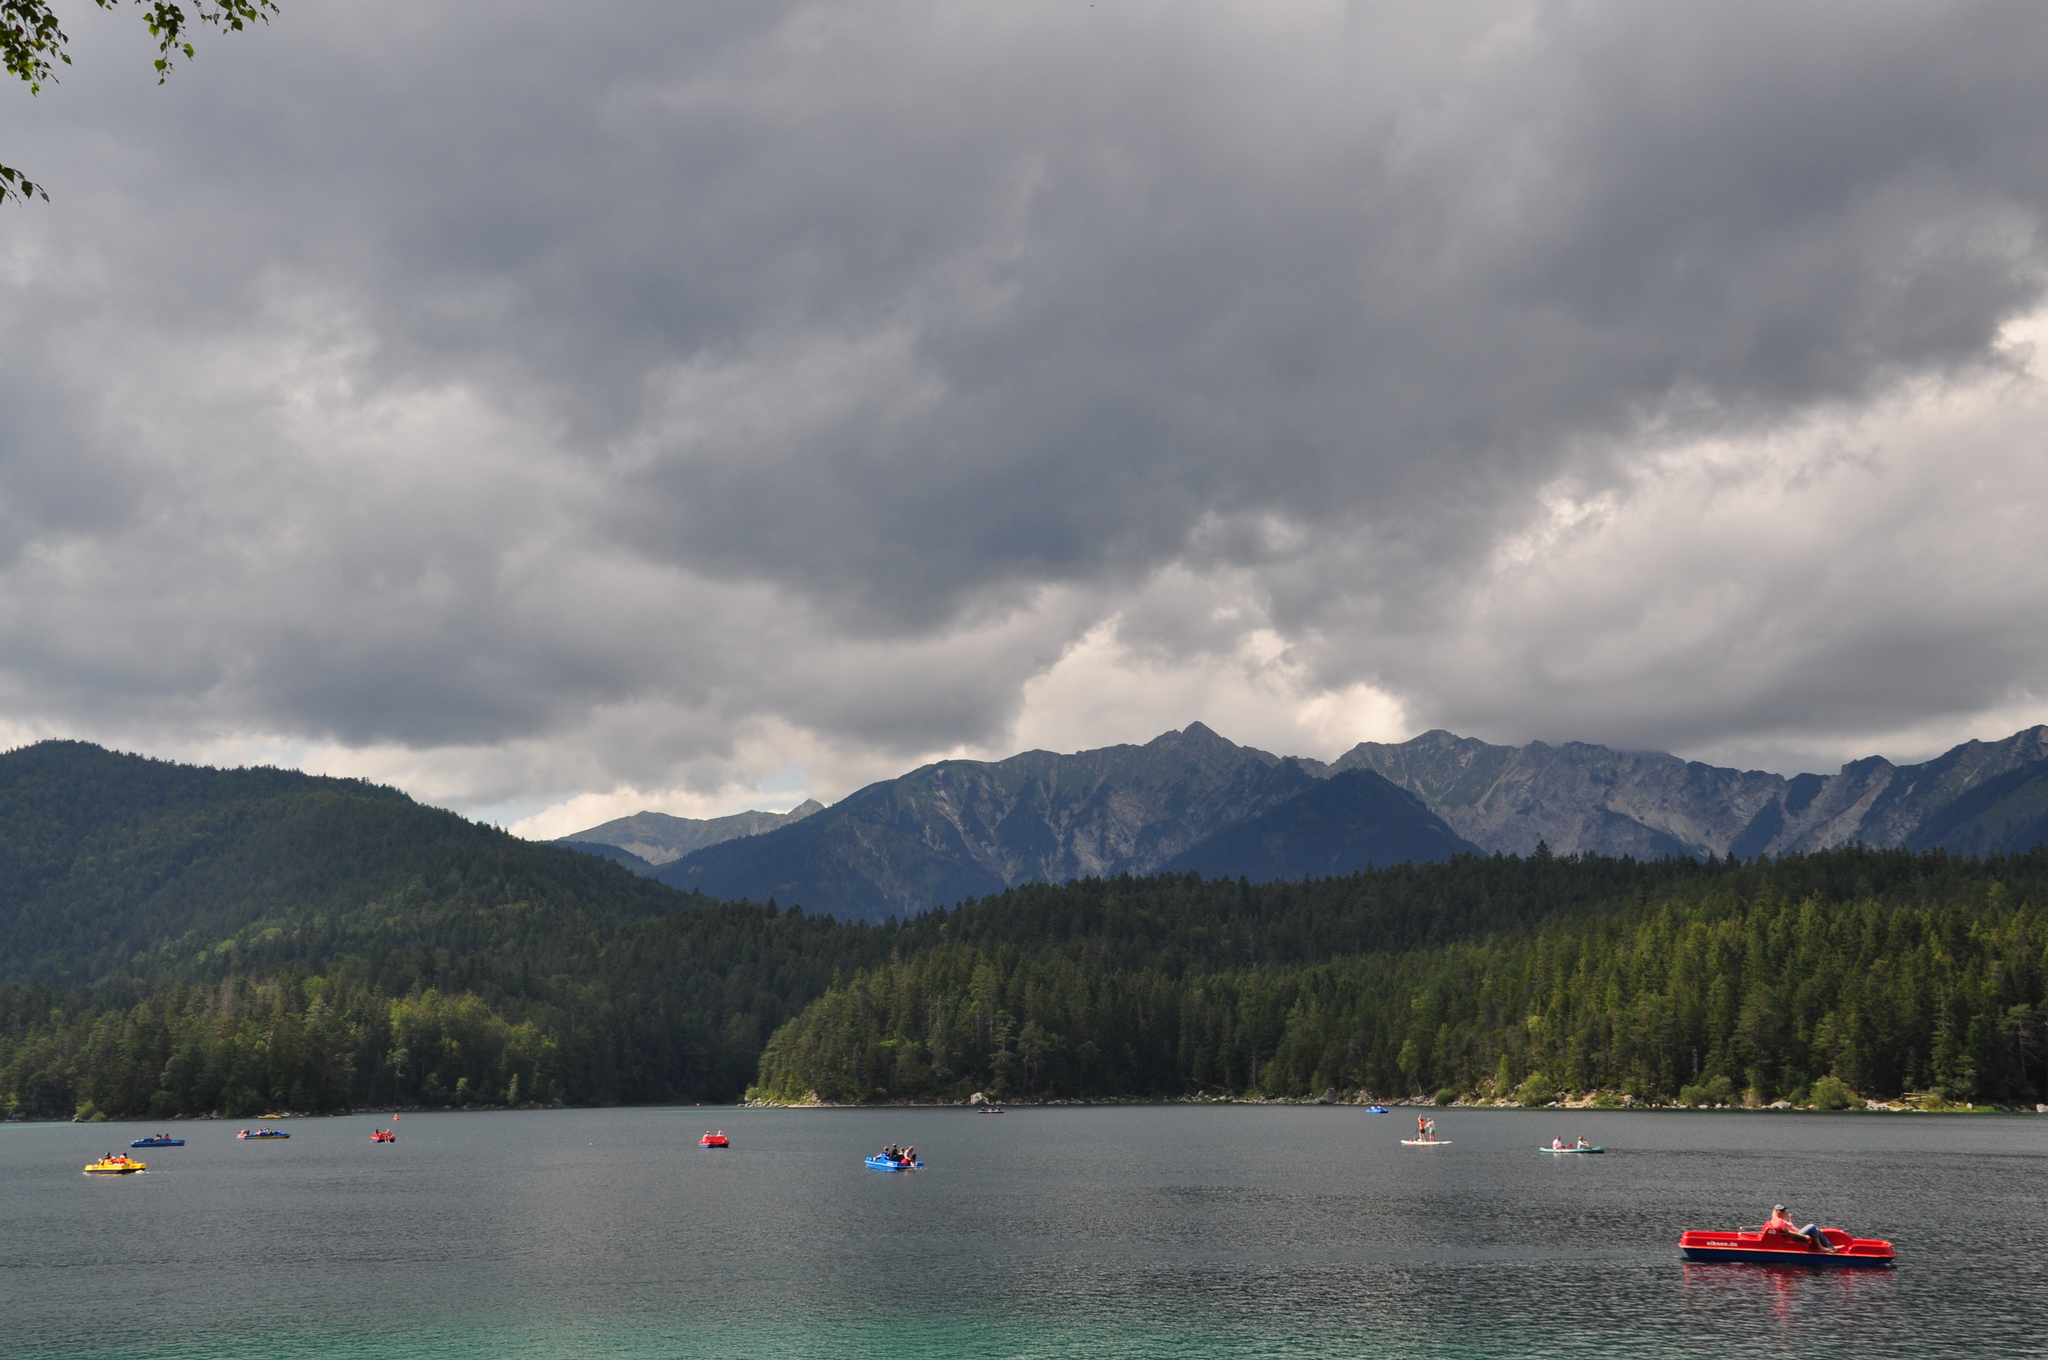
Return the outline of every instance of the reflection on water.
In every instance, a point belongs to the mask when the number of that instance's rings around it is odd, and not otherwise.
[[[0,1125],[0,1298],[10,1356],[166,1360],[205,1357],[1292,1356],[1318,1357],[1921,1356],[1934,1337],[1950,1355],[2039,1352],[2048,1119],[1514,1112],[1442,1112],[1449,1149],[1402,1149],[1400,1120],[1331,1108],[1145,1108],[1013,1111],[1001,1121],[942,1111],[718,1111],[734,1148],[710,1153],[693,1146],[708,1116],[699,1109],[408,1116],[395,1146],[369,1144],[370,1118],[296,1122],[290,1143],[240,1144],[219,1124],[186,1124],[187,1148],[154,1150],[148,1175],[103,1181],[78,1174],[82,1163],[144,1129]],[[1685,1264],[1675,1248],[1681,1229],[1754,1223],[1773,1202],[1899,1245],[1901,1266],[1892,1272]],[[929,1168],[913,1175],[867,1173],[860,1159],[887,1141],[916,1143]],[[1601,1159],[1538,1156],[1536,1144],[1583,1132],[1612,1150]]]
[[[1831,1331],[1830,1319],[1843,1319],[1851,1326],[1858,1320],[1892,1316],[1894,1274],[1889,1270],[1832,1268],[1795,1265],[1736,1265],[1687,1263],[1681,1266],[1685,1316],[1702,1331],[1723,1332],[1753,1326],[1757,1341],[1771,1343],[1766,1353],[1790,1357],[1810,1351],[1817,1339],[1816,1328]]]

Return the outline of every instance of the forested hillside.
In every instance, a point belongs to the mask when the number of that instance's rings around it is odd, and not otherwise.
[[[588,1103],[724,1098],[752,1079],[763,1037],[831,982],[833,967],[866,967],[888,956],[865,931],[766,907],[723,905],[646,880],[599,858],[521,840],[376,786],[275,770],[209,770],[116,754],[83,743],[49,742],[0,755],[0,1114],[69,1115],[80,1105],[116,1114],[249,1113],[272,1106],[319,1110],[375,1101],[433,1104],[535,1099]]]
[[[75,742],[46,742],[0,755],[0,982],[34,982],[57,988],[146,986],[264,972],[296,959],[420,947],[517,955],[553,932],[592,920],[644,920],[700,901],[587,855],[528,842],[374,785],[273,769],[216,770],[152,760]]]
[[[764,907],[727,903],[638,923],[595,923],[520,944],[514,923],[471,953],[446,948],[397,950],[339,959],[311,958],[202,985],[180,983],[146,993],[58,993],[42,987],[0,986],[0,1116],[250,1114],[273,1108],[320,1111],[375,1105],[614,1104],[730,1100],[755,1076],[763,1038],[831,984],[837,970],[877,966],[889,956],[883,932]]]
[[[765,906],[715,905],[649,921],[593,925],[554,948],[390,951],[119,998],[0,987],[0,1107],[21,1115],[247,1112],[386,1104],[600,1103],[730,1099],[752,1080],[773,1099],[957,1099],[976,1089],[1012,1098],[1314,1093],[1333,1087],[1390,1095],[1609,1089],[1649,1099],[1801,1096],[1823,1075],[1873,1097],[1926,1088],[1960,1099],[2030,1102],[2048,1088],[2043,1042],[2043,855],[1982,864],[1934,855],[1845,851],[1768,865],[1495,858],[1264,887],[1177,875],[1025,888],[897,926],[850,925]]]
[[[1300,1097],[1330,1089],[1548,1099],[1553,1091],[1609,1091],[1647,1100],[1807,1099],[1821,1077],[1871,1097],[1929,1088],[1957,1101],[2032,1102],[2048,1090],[2044,992],[2048,920],[2038,908],[2048,864],[2043,852],[1987,863],[1897,852],[1847,851],[1636,885],[1636,900],[1621,909],[1480,913],[1472,931],[1447,930],[1442,944],[1395,924],[1384,942],[1357,952],[1256,948],[1260,893],[1244,890],[1244,915],[1192,932],[1213,945],[1241,933],[1246,949],[1120,948],[1116,930],[1074,933],[1036,949],[965,939],[872,970],[834,988],[769,1041],[758,1092],[779,1100],[960,1099],[978,1089],[1007,1099],[1253,1093]],[[1525,865],[1545,887],[1595,888],[1584,879],[1624,862],[1598,860]],[[1285,888],[1264,896],[1284,913]],[[1376,876],[1345,881],[1363,893]]]

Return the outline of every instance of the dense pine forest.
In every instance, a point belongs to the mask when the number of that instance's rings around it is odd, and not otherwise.
[[[1120,948],[1114,932],[1076,932],[1040,948],[965,940],[896,959],[833,988],[769,1041],[757,1094],[776,1100],[961,1099],[974,1090],[1009,1098],[1268,1094],[1287,1098],[1358,1089],[1386,1096],[1513,1098],[1539,1104],[1563,1092],[1691,1103],[1842,1102],[1926,1090],[1954,1102],[2033,1103],[2048,1087],[2043,980],[2048,976],[2048,918],[2035,907],[2048,859],[2041,854],[1984,863],[1896,852],[1848,852],[1636,882],[1635,900],[1615,910],[1574,911],[1566,904],[1626,861],[1465,861],[1444,876],[1511,874],[1559,905],[1526,926],[1502,920],[1454,942],[1376,949],[1316,960],[1258,949],[1257,930],[1301,888],[1238,889],[1243,909],[1198,931],[1215,944],[1240,931],[1243,945],[1193,954],[1171,946],[1146,959]],[[1155,882],[1065,889],[1073,896],[1172,893],[1177,884]],[[1375,875],[1311,886],[1368,898]]]
[[[224,819],[177,803],[94,824],[87,856],[45,835],[44,871],[0,888],[12,981],[0,985],[0,1113],[13,1117],[247,1115],[260,1110],[729,1100],[750,1088],[773,1100],[959,1100],[974,1090],[1009,1099],[1316,1095],[1327,1090],[1541,1100],[1597,1090],[1649,1101],[1843,1101],[1929,1090],[1954,1101],[2029,1103],[2047,1096],[2048,851],[1988,860],[1858,849],[1759,863],[1495,856],[1267,886],[1178,875],[1021,888],[904,922],[859,926],[772,905],[718,903],[637,880],[616,866],[328,782],[278,775],[284,806]],[[173,833],[179,820],[210,830],[200,849]]]

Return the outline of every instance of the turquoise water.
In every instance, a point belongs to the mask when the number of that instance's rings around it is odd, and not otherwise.
[[[292,1140],[241,1144],[224,1123],[182,1123],[188,1147],[145,1150],[146,1175],[88,1179],[82,1164],[151,1130],[140,1125],[0,1125],[0,1347],[21,1360],[219,1357],[1507,1357],[2041,1354],[2048,1307],[2048,1117],[1439,1112],[1444,1148],[1400,1147],[1413,1118],[1318,1107],[1139,1107],[1008,1112],[627,1110],[405,1116],[397,1145],[370,1144],[371,1118],[291,1121]],[[1683,1264],[1674,1245],[1682,1228],[1757,1223],[1779,1199],[1799,1214],[1896,1241],[1902,1263],[1892,1272],[1805,1272]],[[860,1158],[889,1140],[916,1144],[929,1169],[908,1175],[865,1171]],[[1606,1144],[1603,1157],[1551,1158],[1532,1150],[1555,1133]],[[701,1152],[693,1143],[710,1126],[733,1135],[731,1151]]]

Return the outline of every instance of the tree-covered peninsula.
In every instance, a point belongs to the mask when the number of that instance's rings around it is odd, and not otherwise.
[[[2042,854],[1986,864],[1898,852],[1848,851],[1650,883],[1616,909],[1574,910],[1563,904],[1617,864],[1599,860],[1514,866],[1565,900],[1526,924],[1505,920],[1452,941],[1323,956],[1221,958],[1226,949],[1132,951],[1109,929],[1040,945],[960,941],[902,957],[837,985],[769,1040],[756,1094],[771,1100],[951,1100],[979,1090],[1011,1099],[1212,1094],[1302,1097],[1330,1090],[1547,1101],[1559,1092],[1608,1092],[1647,1101],[1795,1103],[1840,1103],[1848,1092],[1887,1097],[1925,1089],[1957,1102],[2033,1102],[2048,1086],[2043,1030],[2048,920],[2038,909]],[[1257,956],[1257,932],[1304,888],[1222,888],[1237,904],[1194,932]],[[1159,881],[1066,888],[1068,896],[1172,894],[1206,886]],[[1375,875],[1314,886],[1370,896]],[[1468,860],[1466,872],[1506,866]]]

